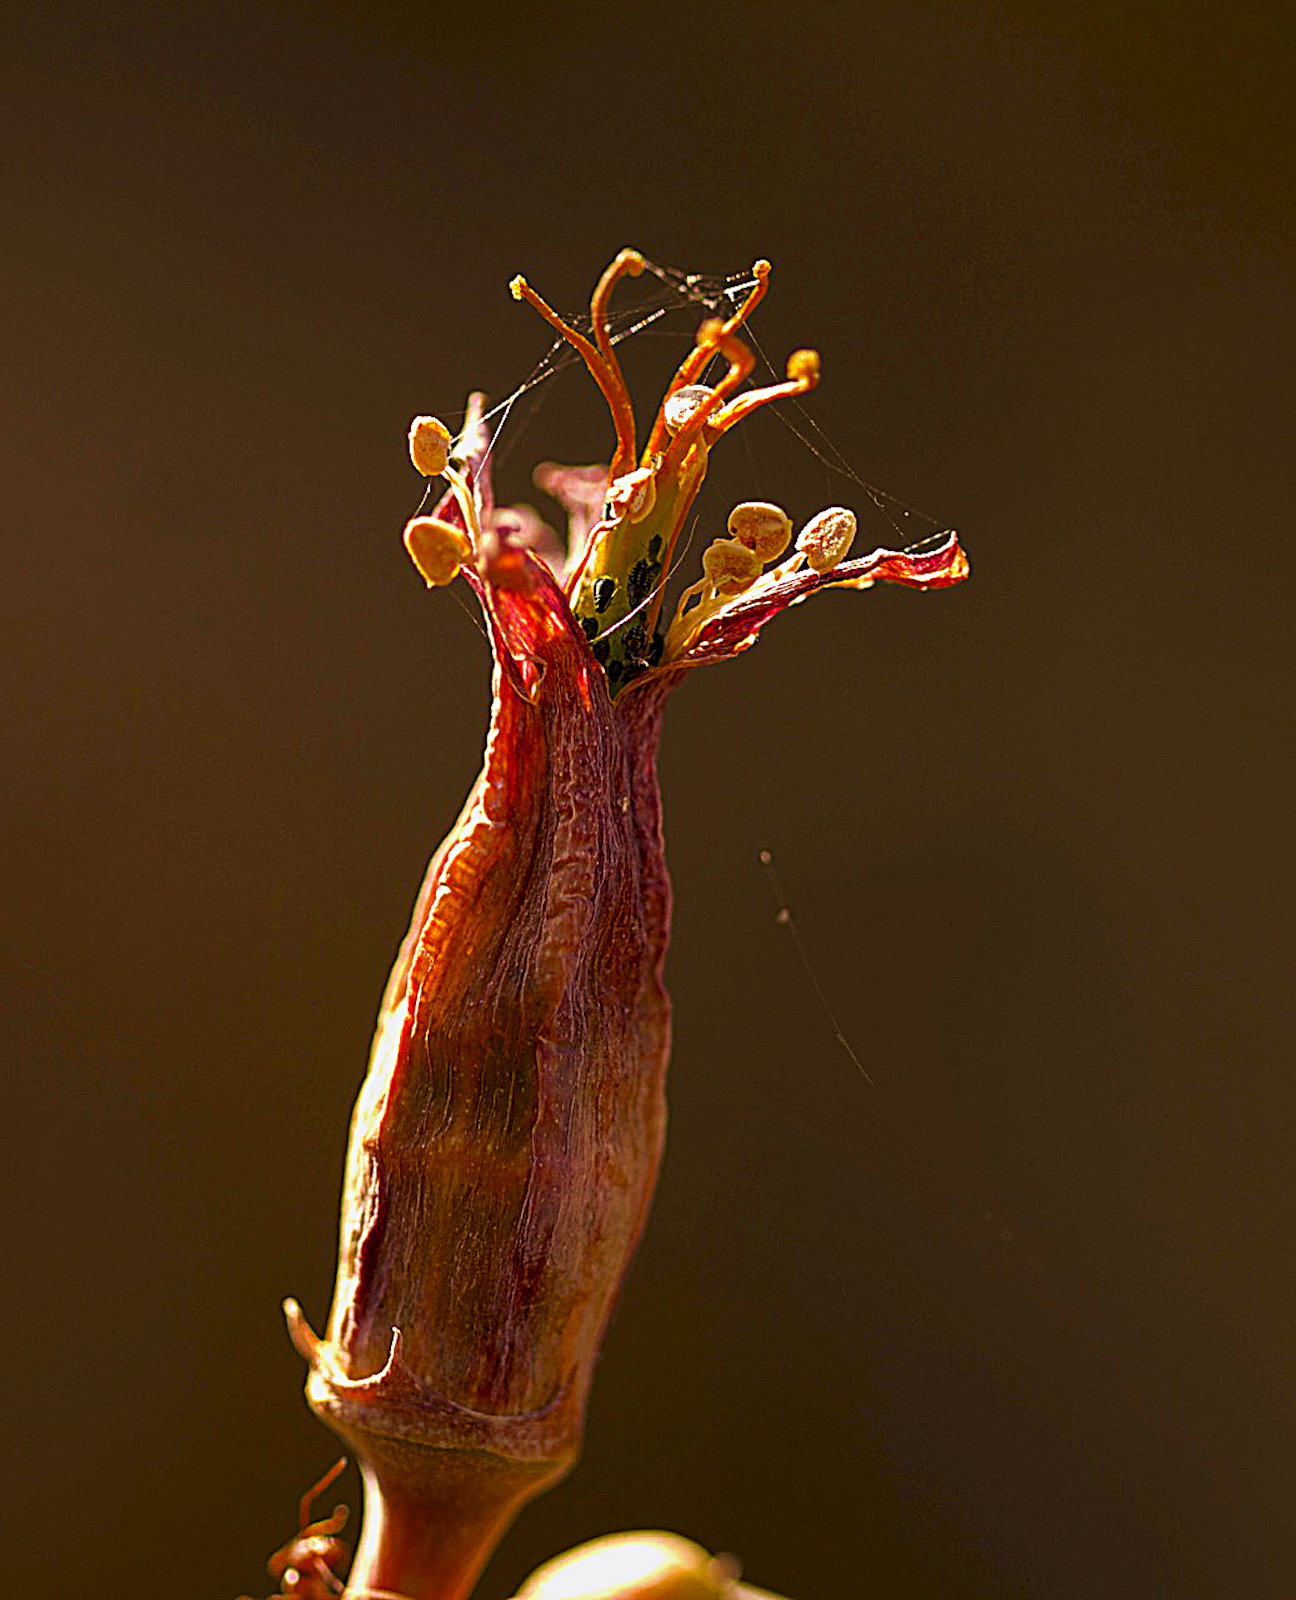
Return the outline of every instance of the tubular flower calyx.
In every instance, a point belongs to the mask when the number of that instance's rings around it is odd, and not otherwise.
[[[481,397],[473,396],[458,438],[433,418],[416,418],[409,439],[414,467],[447,486],[430,513],[406,525],[405,545],[429,586],[465,579],[482,606],[496,666],[485,764],[458,822],[433,857],[381,1006],[369,1067],[352,1115],[334,1303],[323,1338],[290,1306],[290,1330],[309,1365],[308,1400],[357,1456],[366,1482],[366,1518],[350,1587],[460,1600],[520,1505],[568,1470],[578,1450],[589,1383],[611,1308],[648,1212],[663,1144],[670,1009],[662,978],[671,910],[655,763],[662,707],[688,669],[744,651],[769,619],[821,587],[887,581],[926,590],[964,578],[968,564],[953,532],[923,552],[882,550],[848,561],[854,515],[836,507],[810,520],[787,557],[793,521],[775,504],[743,501],[702,557],[703,574],[662,626],[662,583],[718,439],[758,407],[816,386],[818,355],[794,352],[784,382],[743,391],[754,361],[739,332],[768,288],[769,263],[756,262],[751,290],[730,318],[706,320],[667,388],[642,449],[607,323],[607,300],[620,278],[643,271],[644,257],[624,249],[600,278],[591,302],[592,339],[574,330],[519,278],[512,287],[578,350],[607,400],[616,439],[610,469],[542,467],[536,479],[569,510],[571,539],[562,573],[554,537],[534,513],[495,507]],[[714,385],[703,381],[714,358],[726,364]]]

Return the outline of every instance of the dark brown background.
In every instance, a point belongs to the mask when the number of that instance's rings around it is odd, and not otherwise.
[[[662,1524],[742,1554],[752,1578],[803,1600],[1291,1594],[1296,1526],[1289,987],[1286,763],[1291,501],[1288,20],[1164,7],[901,7],[619,7],[591,14],[286,5],[51,18],[8,39],[0,412],[13,684],[8,696],[10,1046],[6,1183],[7,1586],[15,1593],[234,1595],[268,1588],[259,1567],[334,1445],[304,1409],[277,1302],[288,1291],[325,1316],[343,1135],[379,993],[423,865],[474,775],[487,705],[484,643],[450,597],[426,597],[398,545],[417,492],[402,440],[409,415],[517,384],[548,342],[504,287],[517,270],[571,308],[617,246],[722,273],[768,254],[777,276],[757,329],[771,354],[818,344],[826,378],[810,409],[865,477],[961,526],[974,581],[951,594],[835,596],[790,614],[746,660],[698,676],[673,705],[662,764],[679,913],[669,972],[677,1004],[671,1143],[655,1214],[603,1360],[581,1469],[517,1525],[480,1589],[498,1600],[540,1559],[599,1531]],[[771,422],[718,460],[708,515],[749,494],[779,497],[799,516],[853,493]],[[502,464],[505,495],[523,496],[534,458],[592,459],[607,443],[596,400],[574,376],[558,379]],[[880,1099],[855,1076],[793,955],[755,858],[770,846],[842,1028],[885,1088]],[[1041,1282],[999,1245],[987,1208],[1046,1266]],[[635,369],[648,385],[678,349],[641,341]]]

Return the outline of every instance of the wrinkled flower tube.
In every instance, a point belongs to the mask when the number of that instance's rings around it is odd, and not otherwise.
[[[406,530],[407,549],[431,584],[465,580],[482,608],[496,666],[484,766],[459,819],[433,857],[382,1003],[369,1065],[354,1111],[346,1165],[335,1298],[323,1339],[288,1302],[290,1332],[309,1365],[307,1399],[357,1458],[365,1483],[365,1523],[349,1586],[432,1600],[460,1600],[519,1507],[573,1465],[598,1348],[649,1207],[663,1147],[670,1008],[662,977],[672,909],[655,760],[668,692],[695,666],[738,654],[778,612],[828,585],[942,587],[964,578],[968,564],[952,532],[923,554],[881,550],[817,570],[801,552],[761,573],[763,556],[739,560],[739,577],[706,578],[669,629],[659,625],[663,578],[717,442],[753,409],[818,382],[818,356],[796,352],[784,384],[742,390],[752,366],[739,330],[767,288],[769,264],[757,263],[750,296],[728,320],[704,322],[637,454],[634,415],[606,325],[608,294],[643,258],[625,250],[605,273],[591,302],[592,341],[567,326],[520,279],[513,286],[579,349],[609,403],[616,441],[611,469],[545,467],[540,481],[570,512],[566,558],[532,511],[495,507],[479,396],[458,439],[418,418],[410,440],[415,463],[448,484],[430,517]],[[786,548],[785,514],[762,502],[739,507],[731,524],[759,553]],[[713,387],[701,381],[715,359],[725,368]]]

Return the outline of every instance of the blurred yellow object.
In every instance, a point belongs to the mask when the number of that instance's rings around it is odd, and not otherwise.
[[[678,1535],[659,1531],[639,1531],[601,1537],[560,1555],[536,1570],[523,1584],[514,1600],[780,1600],[776,1596],[737,1582],[738,1564],[729,1556],[711,1556],[704,1548]]]

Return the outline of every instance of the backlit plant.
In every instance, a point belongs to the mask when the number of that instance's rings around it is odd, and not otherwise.
[[[622,250],[599,280],[590,305],[590,338],[569,325],[519,277],[512,288],[577,350],[608,402],[615,435],[610,467],[544,467],[536,480],[567,509],[567,550],[545,543],[530,513],[495,506],[479,396],[456,438],[435,418],[416,418],[409,437],[414,466],[445,487],[432,512],[407,524],[404,544],[430,587],[464,581],[481,605],[496,664],[484,766],[456,825],[434,855],[381,1007],[370,1063],[354,1112],[346,1171],[336,1292],[324,1338],[288,1303],[291,1332],[309,1364],[308,1400],[357,1458],[365,1481],[365,1521],[348,1591],[449,1600],[464,1596],[518,1508],[569,1469],[577,1455],[591,1373],[616,1295],[648,1212],[663,1145],[670,1011],[662,979],[671,908],[655,763],[665,699],[694,667],[741,653],[777,613],[826,587],[866,588],[881,580],[926,590],[964,578],[968,564],[952,532],[925,549],[849,556],[857,525],[850,510],[830,506],[799,530],[777,505],[743,501],[701,555],[702,574],[667,613],[666,586],[714,448],[755,409],[816,387],[820,357],[803,349],[788,358],[784,382],[746,388],[755,362],[741,330],[768,289],[769,263],[757,262],[748,295],[728,319],[705,319],[641,438],[608,326],[608,301],[619,279],[643,270],[642,256]],[[733,1572],[711,1565],[706,1593],[724,1594]]]

